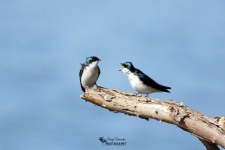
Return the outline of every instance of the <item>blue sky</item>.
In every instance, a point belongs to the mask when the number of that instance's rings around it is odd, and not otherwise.
[[[102,73],[98,81],[99,85],[113,89],[117,89],[129,92],[135,92],[130,86],[126,77],[119,70],[121,62],[132,61],[134,65],[160,83],[172,87],[171,93],[157,93],[149,95],[155,98],[176,100],[211,117],[224,116],[225,77],[225,41],[225,1],[194,0],[184,1],[173,0],[169,1],[137,1],[133,0],[95,1],[62,1],[58,0],[54,1],[34,0],[29,1],[19,0],[15,1],[0,1],[0,69],[0,98],[0,123],[0,149],[15,150],[61,150],[65,149],[69,150],[80,149],[115,149],[115,147],[105,147],[98,141],[99,136],[125,138],[128,143],[125,147],[116,147],[118,149],[157,149],[161,150],[168,149],[200,149],[204,148],[199,140],[175,126],[153,120],[147,121],[122,114],[115,114],[86,102],[80,99],[81,91],[78,78],[80,63],[84,62],[86,57],[94,55],[102,59],[99,65]]]

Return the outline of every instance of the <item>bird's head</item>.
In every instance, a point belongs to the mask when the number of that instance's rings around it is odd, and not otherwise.
[[[92,65],[97,66],[99,61],[101,61],[98,57],[94,56],[89,56],[91,57],[87,57],[86,60],[86,65]]]
[[[121,65],[122,65],[120,70],[118,71],[121,71],[125,74],[127,75],[128,74],[131,72],[133,72],[135,69],[132,63],[130,62],[124,62],[126,63],[121,63]]]

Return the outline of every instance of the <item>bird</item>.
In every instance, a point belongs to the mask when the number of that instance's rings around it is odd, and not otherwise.
[[[148,94],[156,92],[166,92],[170,93],[169,89],[171,89],[171,87],[165,86],[160,84],[156,82],[148,76],[145,74],[140,70],[134,67],[132,63],[130,62],[124,62],[126,63],[121,63],[122,66],[120,70],[123,74],[127,76],[129,81],[132,88],[138,92],[137,94],[143,93],[141,94],[147,94],[146,98],[147,96],[148,98]]]
[[[96,86],[97,87],[98,87],[97,83],[96,83],[99,77],[101,72],[99,67],[98,65],[99,61],[101,61],[98,57],[94,56],[89,56],[91,57],[87,57],[85,62],[83,63],[81,63],[81,68],[79,73],[80,83],[81,88],[84,93],[85,91],[85,89],[93,87],[95,84]]]

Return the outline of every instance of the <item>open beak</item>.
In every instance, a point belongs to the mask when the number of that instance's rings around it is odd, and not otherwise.
[[[123,63],[120,64],[122,65],[121,69],[118,70],[121,71],[122,71],[123,67],[124,69]]]

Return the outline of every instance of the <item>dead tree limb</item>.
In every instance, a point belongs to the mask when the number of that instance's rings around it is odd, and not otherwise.
[[[111,90],[104,88],[93,89],[91,88],[84,93],[81,97],[83,99],[101,107],[109,110],[116,113],[118,112],[130,115],[135,116],[148,120],[149,118],[154,119],[176,125],[178,127],[190,133],[198,138],[205,146],[207,150],[217,150],[219,149],[217,145],[219,145],[225,149],[225,117],[219,117],[211,118],[206,116],[201,113],[191,109],[182,103],[177,102],[173,100],[161,100],[128,93],[116,90]]]

